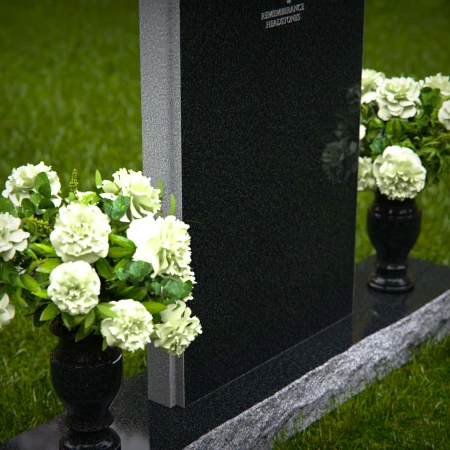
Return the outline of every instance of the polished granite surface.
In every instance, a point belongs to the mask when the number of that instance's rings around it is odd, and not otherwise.
[[[184,356],[184,388],[186,405],[193,403],[345,317],[352,312],[353,262],[359,127],[364,2],[353,0],[342,2],[323,0],[287,3],[283,0],[220,0],[201,2],[181,0],[179,15],[169,26],[179,26],[181,35],[172,38],[180,43],[180,94],[172,99],[167,114],[180,102],[181,117],[180,146],[175,145],[167,155],[160,155],[147,127],[163,119],[159,111],[146,111],[146,102],[158,101],[147,86],[174,82],[179,72],[173,71],[157,80],[149,61],[155,53],[142,51],[143,126],[144,166],[153,179],[161,175],[151,172],[161,165],[161,173],[173,174],[172,166],[180,161],[179,177],[183,221],[190,225],[192,265],[197,281],[193,293],[192,312],[202,320],[203,335],[196,339]],[[146,31],[157,41],[151,44],[158,48],[171,43],[159,29],[164,27],[162,20]],[[178,117],[173,117],[161,126],[161,134],[178,125]],[[143,8],[140,22],[146,25],[151,19]],[[167,4],[166,0],[153,0],[142,4]],[[282,21],[268,19],[277,15],[281,7]],[[283,11],[291,8],[297,12],[288,15]],[[163,94],[177,95],[173,88]]]
[[[285,386],[367,336],[411,313],[450,288],[450,268],[414,259],[410,260],[410,270],[416,282],[416,289],[410,293],[401,295],[385,295],[369,291],[366,285],[367,277],[374,267],[374,259],[372,257],[355,266],[355,292],[354,313],[250,372],[240,378],[185,408],[176,407],[171,409],[146,401],[147,380],[145,372],[125,382],[112,408],[117,419],[112,426],[120,435],[123,450],[148,450],[150,446],[154,450],[166,449],[173,450],[180,449],[215,427],[278,391]],[[25,432],[8,442],[2,449],[39,450],[56,450],[66,430],[58,417],[47,423]]]

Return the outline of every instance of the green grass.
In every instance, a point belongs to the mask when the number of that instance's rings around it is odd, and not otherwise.
[[[123,166],[137,170],[142,167],[141,142],[138,0],[0,0],[0,121],[0,154],[2,158],[0,177],[2,184],[13,168],[28,163],[37,163],[42,160],[51,165],[61,176],[63,185],[67,185],[72,169],[78,168],[81,189],[88,189],[94,181],[94,171],[98,168],[105,177]],[[425,4],[406,1],[366,0],[366,18],[364,66],[385,71],[389,77],[404,72],[423,77],[437,72],[450,73],[448,38],[450,7],[446,0],[430,0]],[[62,413],[63,408],[53,393],[48,375],[48,355],[56,340],[45,327],[34,330],[30,321],[18,312],[15,321],[1,332],[0,382],[2,387],[0,402],[0,442]],[[424,211],[422,234],[412,255],[450,266],[450,184],[443,183],[420,194],[419,202]],[[359,261],[374,252],[365,232],[365,214],[372,194],[363,193],[358,196],[358,211],[356,260]],[[126,378],[145,369],[145,352],[125,356]],[[437,355],[437,363],[446,361],[443,355]],[[344,427],[337,434],[346,433]]]
[[[2,159],[0,179],[4,181],[16,164],[45,162],[52,165],[61,177],[63,185],[67,185],[73,167],[78,169],[81,188],[86,189],[94,183],[95,168],[108,175],[123,166],[137,170],[142,169],[141,141],[138,0],[35,0],[0,0],[0,41],[2,45],[0,60],[0,115],[1,119],[0,140],[0,152]]]
[[[434,346],[429,343],[421,347],[421,355],[416,355],[411,363],[393,372],[382,380],[371,385],[365,390],[322,418],[322,419],[287,441],[279,439],[275,441],[274,450],[333,450],[337,449],[380,450],[415,449],[419,450],[432,449],[448,449],[450,436],[450,385],[448,381],[450,376],[450,336]]]

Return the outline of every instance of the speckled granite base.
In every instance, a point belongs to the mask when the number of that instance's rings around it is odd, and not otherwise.
[[[412,358],[412,350],[425,341],[433,337],[438,341],[450,333],[450,290],[435,300],[392,325],[370,336],[288,386],[276,394],[215,429],[186,448],[190,450],[264,449],[272,449],[271,439],[281,430],[284,436],[288,437],[305,428],[317,420],[330,409],[331,404],[339,404],[362,390],[376,378],[382,378],[392,370],[405,364]],[[302,421],[297,420],[302,413]]]

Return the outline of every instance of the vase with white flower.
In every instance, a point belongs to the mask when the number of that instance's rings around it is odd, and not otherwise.
[[[191,316],[191,309],[185,304],[192,299],[192,290],[195,280],[191,265],[189,226],[175,217],[176,200],[171,196],[171,212],[164,218],[161,208],[163,189],[160,182],[158,188],[152,187],[149,179],[140,172],[122,169],[113,174],[113,181],[102,180],[100,173],[96,174],[95,188],[89,192],[79,192],[76,171],[72,174],[69,191],[62,196],[58,174],[42,162],[37,165],[30,164],[14,169],[8,179],[0,201],[0,327],[9,325],[17,307],[34,316],[34,323],[40,326],[50,325],[50,329],[60,340],[50,356],[50,370],[54,387],[66,408],[65,423],[72,431],[92,433],[107,429],[113,420],[109,408],[120,387],[123,368],[121,350],[133,352],[150,343],[175,356],[180,356],[201,331],[200,319]]]
[[[437,183],[450,172],[450,78],[439,74],[418,81],[411,77],[399,77],[387,78],[383,73],[364,68],[362,76],[360,151],[358,181],[358,191],[376,191],[375,201],[369,208],[367,219],[368,234],[377,252],[377,271],[369,277],[369,287],[384,292],[406,292],[413,288],[412,278],[407,274],[407,257],[418,237],[420,231],[421,215],[415,200],[416,196],[426,185]]]

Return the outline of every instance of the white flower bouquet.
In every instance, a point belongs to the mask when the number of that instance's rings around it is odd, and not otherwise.
[[[6,183],[0,202],[0,329],[12,320],[15,312],[14,304],[33,313],[35,325],[40,326],[59,317],[66,328],[76,331],[76,342],[92,334],[103,335],[103,348],[114,346],[133,352],[151,342],[170,354],[179,356],[202,330],[198,317],[192,317],[186,302],[192,299],[192,290],[195,280],[191,265],[189,226],[175,217],[176,202],[172,195],[170,216],[163,217],[161,207],[163,188],[160,181],[157,189],[150,185],[150,180],[139,172],[122,169],[113,174],[113,181],[103,180],[97,170],[95,192],[82,192],[78,191],[77,174],[73,172],[67,197],[62,196],[59,176],[42,162],[37,165],[29,164],[13,170]]]
[[[387,78],[383,73],[365,68],[362,73],[360,148],[358,183],[358,190],[378,190],[390,199],[401,200],[415,197],[424,187],[426,183],[436,183],[450,172],[450,77],[439,74],[418,81],[411,77],[399,77]]]

